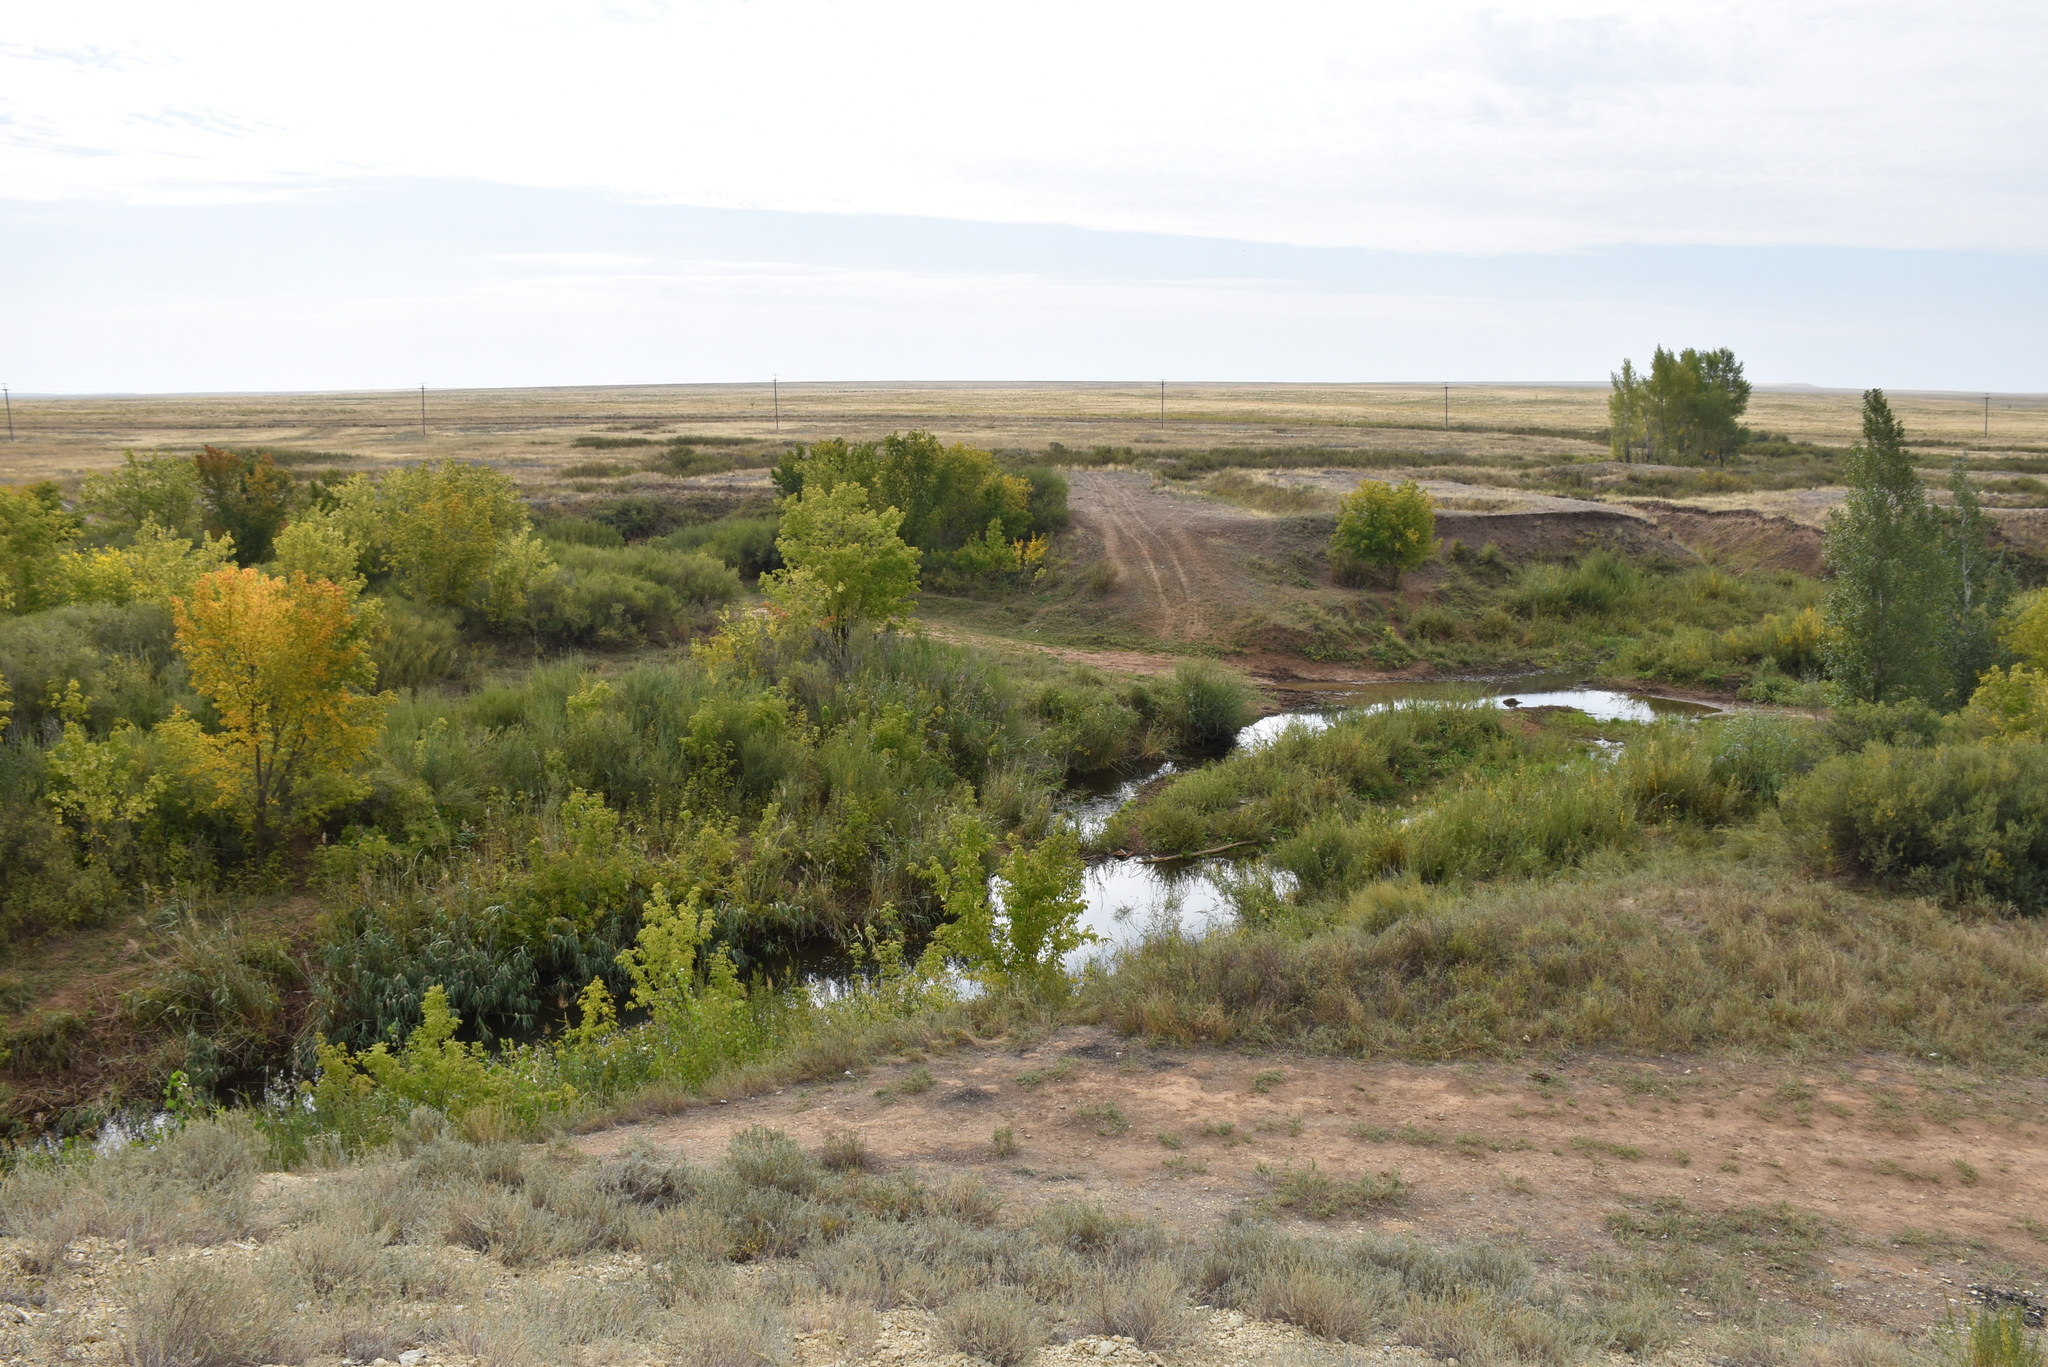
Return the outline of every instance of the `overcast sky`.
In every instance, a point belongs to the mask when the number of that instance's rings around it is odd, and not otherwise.
[[[2037,4],[1174,4],[492,3],[9,5],[0,32],[0,244],[8,261],[0,375],[17,393],[854,378],[1592,379],[1658,343],[1734,346],[1760,381],[1969,389],[2048,390],[2048,8]]]

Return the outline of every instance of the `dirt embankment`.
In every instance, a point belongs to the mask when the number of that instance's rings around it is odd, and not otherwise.
[[[1652,519],[1667,535],[1699,554],[1742,569],[1790,570],[1816,577],[1822,570],[1822,539],[1819,529],[1787,517],[1745,510],[1711,510],[1645,500],[1630,503]]]

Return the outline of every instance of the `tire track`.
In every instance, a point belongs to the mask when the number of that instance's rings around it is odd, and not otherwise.
[[[1184,501],[1155,491],[1144,476],[1121,472],[1077,471],[1070,476],[1074,522],[1101,539],[1104,556],[1131,585],[1138,619],[1152,634],[1164,638],[1193,639],[1206,635],[1211,628],[1204,607],[1229,593],[1230,585],[1241,576],[1217,553],[1222,545],[1260,519]]]

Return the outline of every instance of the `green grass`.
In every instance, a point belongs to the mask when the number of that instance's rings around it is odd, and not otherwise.
[[[1179,854],[1241,841],[1265,847],[1315,821],[1354,815],[1485,759],[1506,760],[1517,752],[1497,708],[1453,704],[1352,713],[1323,730],[1292,726],[1258,749],[1236,752],[1215,763],[1181,776],[1116,813],[1093,846]]]
[[[2022,1065],[2048,1058],[2048,1036],[2010,1023],[2036,1018],[2048,1002],[2048,925],[1956,917],[1929,903],[1816,880],[1766,845],[1702,850],[1666,849],[1637,866],[1388,902],[1373,888],[1306,909],[1286,928],[1259,928],[1201,940],[1156,938],[1123,954],[1116,972],[1085,983],[1082,1000],[1087,1014],[1143,1039],[1250,1047],[1285,1045],[1332,1054],[1434,1058],[1519,1054],[1532,1049],[1594,1047],[1644,1052],[1749,1049],[1828,1055],[1849,1048],[1933,1054],[1964,1065]]]

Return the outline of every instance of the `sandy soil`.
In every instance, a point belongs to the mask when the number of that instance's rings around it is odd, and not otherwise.
[[[1811,1280],[1756,1274],[1770,1295],[1885,1329],[1918,1329],[1938,1320],[1949,1298],[1983,1277],[2041,1294],[2048,1230],[2027,1220],[2048,1198],[2048,1153],[2040,1085],[1985,1085],[1876,1058],[1801,1072],[1719,1059],[1586,1060],[1568,1063],[1419,1065],[1149,1048],[1100,1029],[1065,1028],[1021,1050],[974,1045],[922,1063],[900,1060],[835,1084],[710,1102],[668,1119],[587,1133],[576,1142],[595,1155],[644,1144],[698,1163],[714,1161],[739,1129],[771,1125],[814,1147],[835,1129],[859,1131],[881,1161],[934,1173],[972,1169],[1014,1203],[1078,1199],[1196,1229],[1235,1209],[1270,1203],[1274,1176],[1309,1163],[1338,1178],[1398,1170],[1410,1194],[1366,1219],[1338,1219],[1329,1229],[1410,1230],[1433,1241],[1484,1234],[1524,1239],[1537,1256],[1579,1269],[1615,1249],[1607,1217],[1672,1196],[1705,1213],[1782,1204],[1819,1218],[1830,1232]],[[998,1158],[990,1135],[1010,1127],[1018,1150]],[[919,1068],[930,1074],[926,1090],[906,1091]]]

